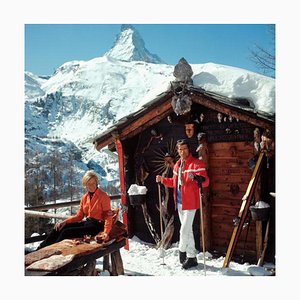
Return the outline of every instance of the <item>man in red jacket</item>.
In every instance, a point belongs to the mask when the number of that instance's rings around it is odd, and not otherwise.
[[[190,152],[189,142],[186,139],[177,141],[177,150],[181,158],[176,163],[173,170],[173,178],[168,178],[158,175],[156,177],[156,182],[160,182],[166,186],[174,188],[174,196],[175,206],[178,211],[179,217],[181,224],[179,242],[179,260],[185,270],[198,265],[196,254],[195,242],[193,232],[193,222],[196,210],[200,208],[200,201],[199,188],[194,176],[201,176],[202,180],[202,187],[207,187],[209,184],[209,179],[204,164],[201,160],[194,158]]]

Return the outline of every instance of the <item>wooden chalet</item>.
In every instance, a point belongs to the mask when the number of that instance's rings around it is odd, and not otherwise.
[[[275,116],[255,111],[247,99],[228,98],[193,85],[191,77],[191,69],[184,59],[181,60],[189,72],[182,75],[177,65],[174,70],[175,81],[171,83],[170,89],[164,92],[135,112],[119,120],[119,122],[94,138],[93,142],[97,150],[108,146],[109,150],[118,152],[119,158],[121,190],[123,197],[123,202],[128,208],[126,215],[129,237],[136,236],[146,242],[161,244],[166,248],[171,243],[178,241],[180,223],[174,209],[173,194],[172,190],[161,186],[161,204],[159,200],[159,187],[155,180],[156,175],[163,173],[167,176],[172,177],[172,165],[178,158],[175,145],[178,139],[187,138],[191,142],[192,154],[205,162],[210,179],[210,186],[203,190],[203,204],[205,239],[206,250],[217,255],[224,255],[228,248],[246,190],[250,181],[259,153],[265,151],[254,193],[251,200],[251,205],[262,200],[270,205],[268,230],[266,230],[267,221],[254,221],[249,210],[235,249],[235,258],[242,257],[255,260],[259,258],[267,242],[266,261],[273,261],[275,254],[275,165],[274,137],[275,133]],[[143,204],[131,203],[127,191],[132,184],[144,185],[148,190]],[[197,211],[194,223],[194,231],[197,249],[201,251],[200,217]],[[269,143],[266,149],[265,138]]]

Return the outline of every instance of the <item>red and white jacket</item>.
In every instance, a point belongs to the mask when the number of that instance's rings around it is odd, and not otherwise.
[[[182,169],[182,173],[181,178],[182,180],[181,191],[182,209],[185,210],[199,209],[200,205],[199,187],[198,186],[196,180],[192,179],[194,175],[198,175],[202,176],[206,179],[202,184],[202,188],[208,187],[209,183],[209,178],[207,174],[205,165],[202,161],[197,158],[195,158],[190,154],[184,162]],[[163,178],[162,181],[163,184],[168,187],[172,187],[174,190],[173,196],[174,194],[175,208],[176,206],[176,193],[178,178],[178,171],[180,163],[180,158],[174,166],[173,171],[173,178]]]

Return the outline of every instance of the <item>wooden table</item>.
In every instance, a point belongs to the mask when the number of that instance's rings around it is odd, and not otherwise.
[[[87,264],[95,262],[99,258],[103,257],[103,270],[109,270],[109,257],[111,261],[111,268],[110,272],[112,276],[124,275],[124,271],[122,259],[120,254],[120,250],[126,243],[126,239],[125,237],[120,240],[102,248],[92,253],[76,257],[71,261],[65,265],[57,269],[52,271],[28,270],[27,271],[25,267],[25,276],[68,276],[75,275],[75,271]]]

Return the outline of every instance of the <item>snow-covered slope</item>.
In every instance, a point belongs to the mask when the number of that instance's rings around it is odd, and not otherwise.
[[[159,86],[164,82],[168,82],[173,79],[171,75],[173,66],[153,64],[142,62],[130,62],[115,60],[104,56],[85,62],[69,62],[60,67],[52,77],[40,86],[46,95],[53,95],[57,102],[55,105],[57,109],[51,113],[52,121],[54,116],[59,122],[51,123],[51,132],[56,135],[69,139],[77,143],[84,143],[89,140],[100,130],[112,124],[117,120],[130,113],[136,108],[140,106],[141,99],[147,96],[148,92],[152,92],[152,87]]]
[[[34,98],[42,96],[45,94],[43,90],[42,91],[41,86],[46,80],[29,72],[25,72],[25,100],[36,99]]]

